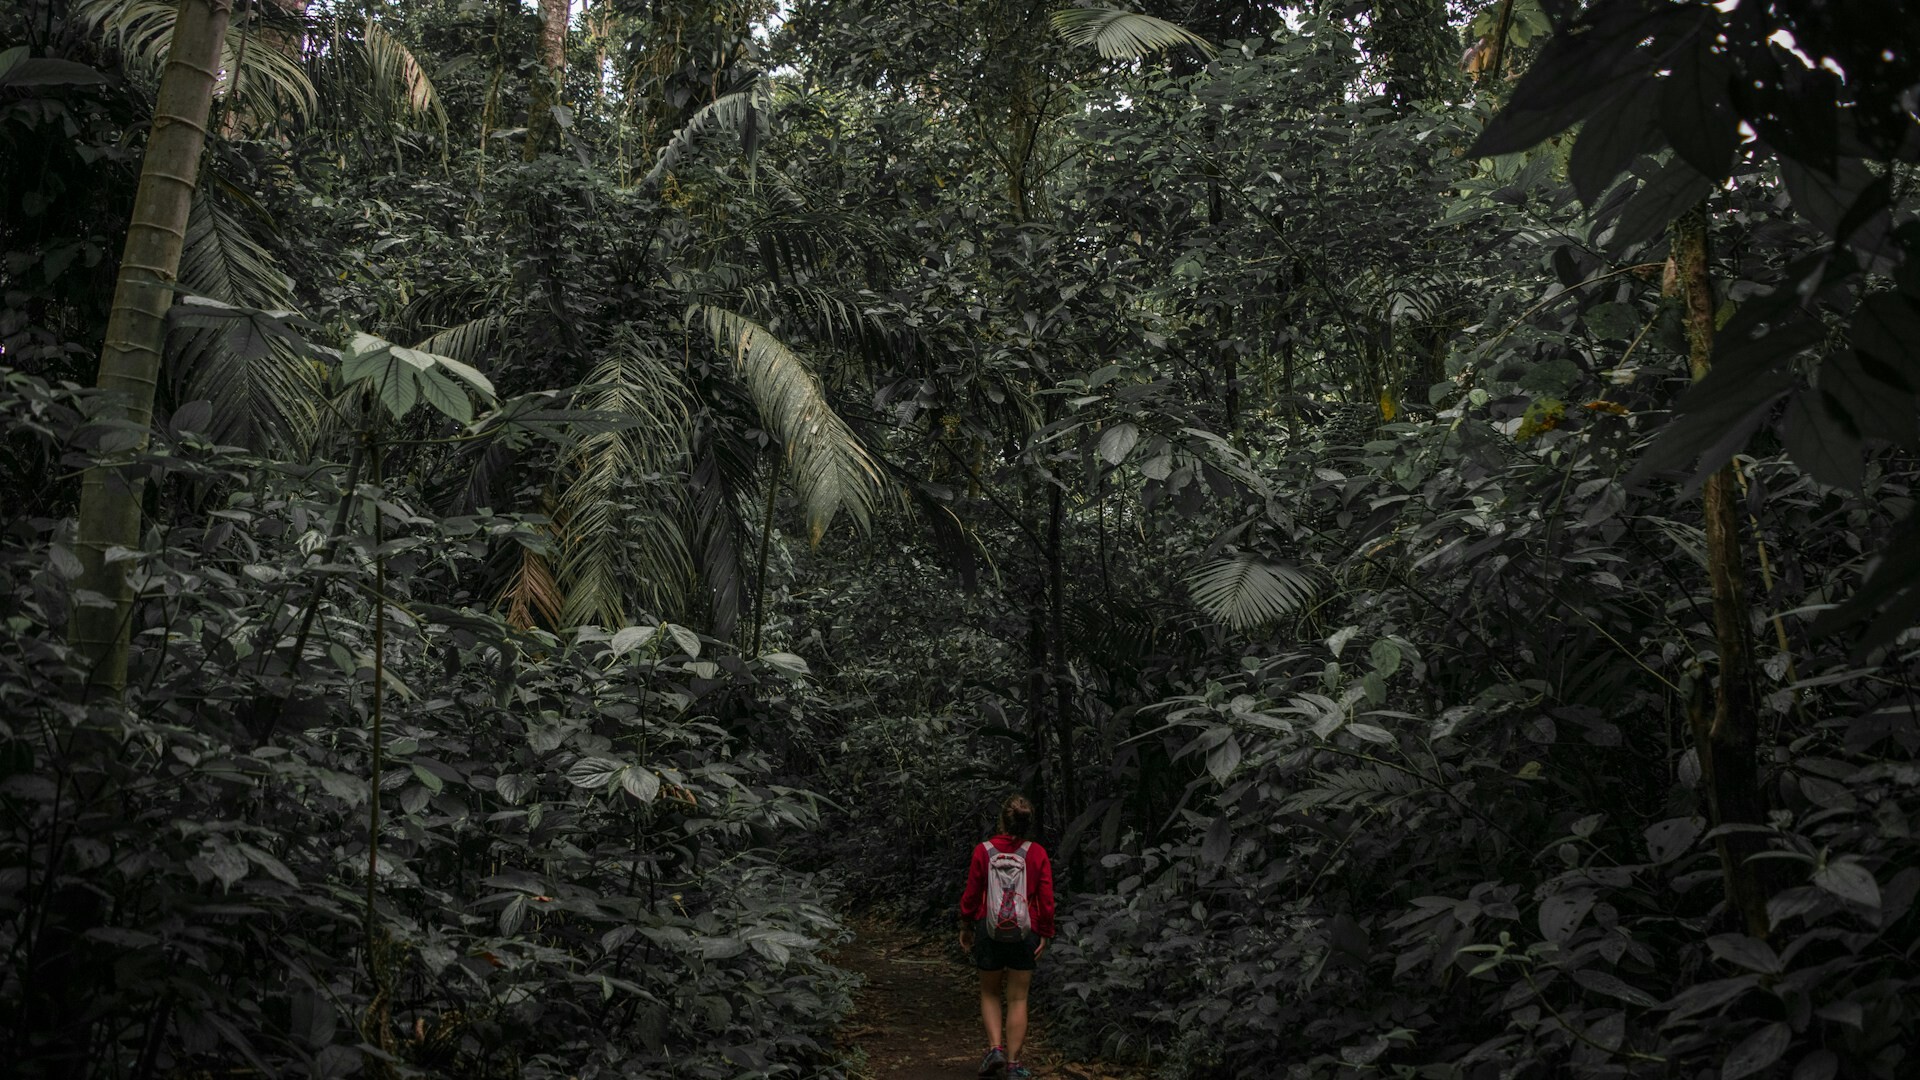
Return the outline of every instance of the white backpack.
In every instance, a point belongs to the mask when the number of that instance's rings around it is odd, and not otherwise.
[[[1031,846],[1031,841],[1022,843],[1015,851],[1001,851],[988,842],[982,842],[987,852],[987,875],[985,916],[982,921],[985,932],[992,940],[1008,942],[1025,940],[1033,931],[1033,923],[1028,901],[1027,872],[1027,853]]]

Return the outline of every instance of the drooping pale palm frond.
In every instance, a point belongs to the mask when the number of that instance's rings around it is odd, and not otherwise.
[[[655,164],[640,182],[641,188],[654,189],[700,139],[711,132],[739,131],[750,161],[758,144],[760,130],[773,108],[773,84],[766,76],[758,76],[748,87],[722,96],[696,111],[659,151]]]
[[[813,285],[790,282],[782,285],[749,285],[738,290],[742,314],[759,320],[763,325],[778,319],[780,325],[801,325],[809,337],[832,346],[837,355],[859,359],[875,370],[885,366],[904,366],[916,343],[909,337],[897,333],[835,291]]]
[[[827,399],[824,387],[809,366],[789,347],[761,325],[737,313],[708,305],[695,305],[717,347],[732,359],[764,427],[780,441],[784,450],[788,477],[805,513],[811,541],[817,544],[839,511],[845,510],[863,530],[867,525],[882,490],[880,469]]]
[[[361,46],[369,77],[372,98],[383,108],[397,108],[402,115],[415,121],[432,120],[444,133],[447,125],[447,114],[436,88],[410,49],[369,17],[364,25]]]
[[[1071,46],[1094,46],[1101,56],[1108,59],[1136,59],[1160,50],[1188,46],[1211,58],[1215,51],[1213,46],[1200,36],[1174,23],[1148,15],[1107,8],[1069,8],[1055,12],[1051,18],[1055,29]]]
[[[249,4],[230,21],[222,51],[216,95],[228,113],[256,125],[269,124],[284,116],[296,120],[306,120],[316,112],[319,98],[300,61],[297,44],[301,22],[269,10],[273,5]],[[157,87],[172,36],[178,5],[168,0],[83,0],[79,12],[81,19],[101,33],[124,54],[128,69],[150,88]]]
[[[507,321],[498,314],[489,314],[438,331],[426,337],[413,346],[417,350],[452,357],[470,365],[476,364],[495,350]]]
[[[1318,585],[1312,574],[1297,567],[1271,562],[1249,554],[1240,554],[1211,562],[1200,567],[1186,578],[1187,587],[1196,604],[1212,618],[1236,630],[1251,629],[1294,611],[1311,599]]]
[[[318,426],[321,395],[318,369],[284,340],[249,332],[246,320],[236,320],[228,329],[199,327],[175,334],[168,360],[180,401],[206,399],[214,407],[213,438],[258,448],[271,446],[298,451],[309,445]],[[216,197],[201,194],[192,205],[178,280],[189,292],[234,305],[267,310],[283,310],[293,306],[290,281],[274,266],[271,254]]]
[[[692,561],[680,522],[684,491],[678,475],[686,454],[687,417],[685,391],[677,376],[647,343],[627,331],[594,369],[581,402],[586,408],[635,419],[632,427],[587,435],[569,457],[567,475],[556,514],[563,546],[559,577],[567,596],[563,619],[571,625],[590,621],[614,626],[627,621],[629,598],[636,596],[653,613],[665,616],[681,610],[693,574]]]

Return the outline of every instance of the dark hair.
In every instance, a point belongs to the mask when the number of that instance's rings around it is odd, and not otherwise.
[[[1008,796],[1001,806],[997,826],[1000,833],[1023,839],[1030,839],[1033,830],[1034,808],[1031,802],[1023,795],[1017,793]]]

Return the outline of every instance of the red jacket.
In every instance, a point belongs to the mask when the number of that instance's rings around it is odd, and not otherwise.
[[[1036,842],[1028,848],[1028,903],[1035,931],[1040,937],[1050,939],[1055,936],[1055,902],[1050,861],[1044,848]],[[967,880],[960,906],[961,917],[969,923],[977,923],[986,915],[987,853],[982,845],[974,845]],[[1001,833],[988,840],[998,851],[1009,852],[1016,850],[1023,841]]]

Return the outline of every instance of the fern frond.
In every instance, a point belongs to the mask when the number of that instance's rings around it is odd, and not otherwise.
[[[643,189],[656,188],[698,141],[710,132],[740,131],[749,151],[756,145],[759,128],[772,110],[772,82],[764,76],[758,76],[747,88],[724,95],[695,112],[661,149],[652,168],[639,183]]]
[[[776,436],[784,448],[789,479],[806,516],[811,541],[817,545],[838,512],[845,510],[860,529],[866,529],[881,492],[881,471],[851,429],[831,407],[822,384],[802,358],[763,326],[733,311],[697,304],[717,348],[732,359],[765,428]]]
[[[1200,36],[1174,23],[1148,15],[1107,8],[1070,8],[1055,12],[1052,17],[1054,28],[1068,44],[1079,47],[1091,45],[1106,59],[1136,59],[1160,50],[1185,46],[1192,47],[1210,59],[1215,53],[1213,46]]]
[[[1274,620],[1299,608],[1311,599],[1318,585],[1312,574],[1296,567],[1270,562],[1252,555],[1240,554],[1204,565],[1187,577],[1186,584],[1195,603],[1212,618],[1236,630],[1247,630]]]

